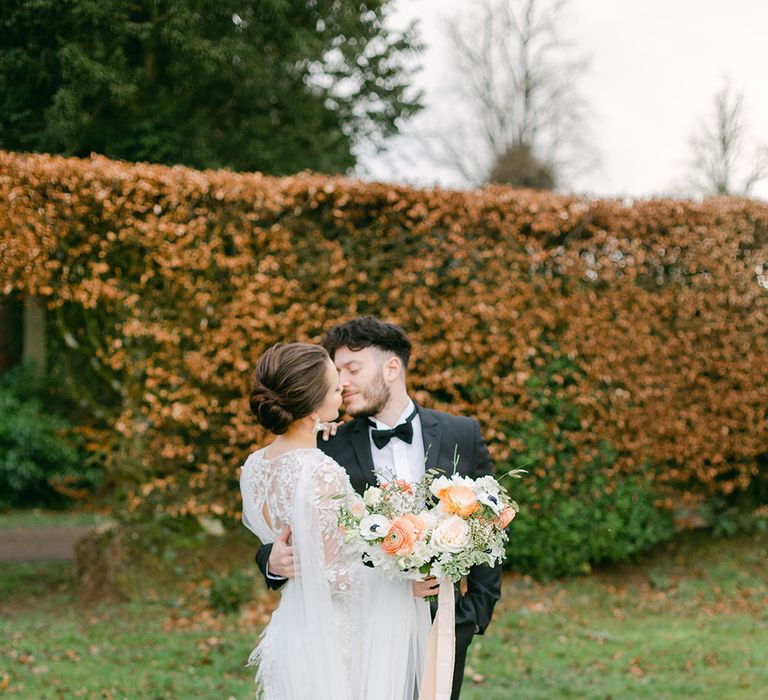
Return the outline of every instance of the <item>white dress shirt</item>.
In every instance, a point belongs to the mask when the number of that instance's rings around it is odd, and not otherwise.
[[[382,449],[377,448],[372,439],[371,432],[373,428],[369,426],[369,438],[375,473],[381,481],[391,481],[393,477],[413,483],[419,480],[425,474],[425,455],[420,418],[418,412],[412,420],[413,438],[411,445],[394,436]],[[374,418],[369,419],[374,423],[376,428],[381,430],[392,429],[405,422],[415,408],[414,402],[409,397],[408,404],[396,422],[390,426]]]

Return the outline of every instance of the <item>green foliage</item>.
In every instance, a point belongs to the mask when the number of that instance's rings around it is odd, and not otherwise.
[[[0,507],[61,506],[68,500],[65,494],[75,487],[92,487],[96,480],[98,471],[92,466],[93,458],[87,458],[79,447],[71,425],[62,415],[55,413],[43,397],[47,394],[45,385],[27,367],[19,367],[0,377]]]
[[[285,174],[308,168],[331,173],[341,172],[355,164],[354,146],[359,141],[376,142],[397,131],[398,121],[420,109],[420,95],[408,92],[409,74],[403,63],[419,47],[413,27],[399,34],[383,28],[391,0],[374,0],[362,6],[352,1],[307,3],[302,0],[250,0],[235,4],[209,0],[104,0],[10,0],[0,5],[0,31],[4,38],[0,54],[0,148],[86,156],[95,151],[115,158]]]
[[[547,365],[527,382],[536,400],[529,421],[510,428],[510,433],[525,446],[514,465],[528,469],[532,473],[513,485],[511,491],[520,505],[520,512],[510,529],[507,566],[514,570],[529,573],[543,579],[588,572],[594,563],[624,560],[674,535],[673,515],[667,510],[657,507],[658,496],[653,490],[650,476],[609,475],[618,455],[604,440],[596,446],[593,459],[574,468],[573,461],[575,452],[567,431],[579,429],[578,410],[561,396],[579,368],[563,357]]]
[[[717,537],[733,537],[740,534],[768,533],[768,507],[755,508],[744,504],[730,504],[727,499],[720,496],[716,496],[711,498],[702,506],[700,514],[712,529],[712,533]]]
[[[250,600],[253,594],[253,577],[243,570],[237,570],[227,575],[211,575],[211,586],[209,592],[209,605],[215,612],[224,613],[232,613],[238,611],[242,604]]]
[[[519,499],[521,512],[511,528],[507,565],[514,570],[526,572],[545,579],[590,571],[592,564],[609,561],[622,561],[672,536],[674,529],[672,514],[654,506],[655,495],[647,482],[634,479],[619,480],[610,494],[605,488],[607,481],[600,474],[601,465],[591,465],[580,484],[567,492],[554,490],[550,479],[537,480],[536,487]]]

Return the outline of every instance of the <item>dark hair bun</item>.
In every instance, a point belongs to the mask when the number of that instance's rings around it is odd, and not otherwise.
[[[283,434],[296,419],[282,404],[278,395],[272,390],[256,381],[252,387],[249,399],[250,407],[257,419],[258,423],[274,434]]]
[[[268,349],[258,360],[252,381],[249,399],[250,407],[259,424],[275,434],[285,433],[292,423],[309,415],[320,406],[329,388],[327,373],[329,360],[327,352],[320,346],[304,343],[277,343]]]

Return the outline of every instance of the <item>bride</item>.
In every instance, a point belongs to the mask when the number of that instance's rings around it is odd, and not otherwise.
[[[316,433],[324,423],[337,419],[342,398],[338,372],[324,348],[306,343],[277,344],[268,349],[257,363],[249,403],[258,423],[277,436],[270,444],[252,453],[243,465],[240,482],[243,502],[243,523],[264,543],[271,543],[289,528],[294,550],[295,574],[282,589],[282,598],[248,663],[258,665],[256,681],[265,700],[406,700],[417,697],[430,624],[429,605],[413,596],[409,583],[389,581],[343,546],[343,533],[337,524],[341,505],[353,508],[362,505],[352,488],[345,470],[316,447]]]

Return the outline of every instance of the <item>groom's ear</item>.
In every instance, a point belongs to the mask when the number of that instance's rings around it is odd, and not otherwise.
[[[394,382],[403,371],[403,367],[401,359],[394,354],[386,359],[383,366],[384,376],[388,382]]]

